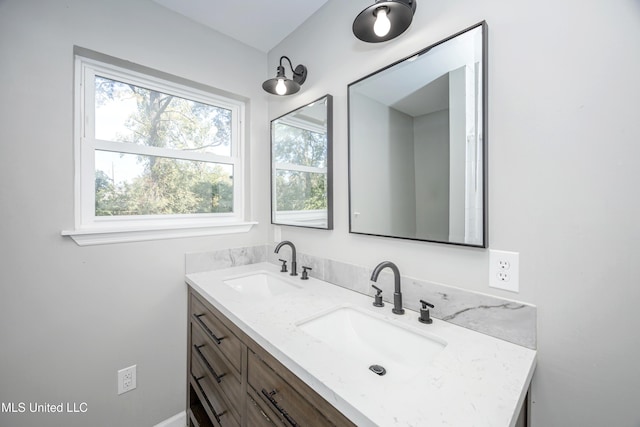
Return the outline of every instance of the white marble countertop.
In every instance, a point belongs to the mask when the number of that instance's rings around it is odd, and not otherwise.
[[[535,369],[536,351],[436,319],[428,326],[417,321],[418,313],[408,310],[402,316],[391,313],[391,303],[380,309],[372,306],[372,298],[314,278],[304,281],[280,272],[277,266],[265,262],[220,270],[188,274],[186,280],[194,289],[288,368],[360,427],[369,426],[514,426]],[[345,304],[383,318],[391,323],[447,343],[445,348],[413,376],[400,381],[390,376],[377,376],[364,367],[301,330],[296,324],[317,314]],[[222,282],[227,278],[257,271],[277,273],[279,278],[293,281],[300,289],[268,298],[253,298],[234,290]]]

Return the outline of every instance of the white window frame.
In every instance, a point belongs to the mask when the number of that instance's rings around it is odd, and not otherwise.
[[[245,103],[154,76],[82,56],[76,54],[75,61],[74,149],[75,161],[75,230],[61,232],[74,239],[79,245],[85,245],[233,233],[249,231],[255,222],[245,221],[244,202],[244,148],[245,142],[244,131]],[[233,165],[233,213],[223,213],[168,215],[95,216],[95,154],[97,150],[220,163]],[[95,75],[226,109],[232,110],[231,131],[231,157],[227,156],[146,146],[133,143],[100,140],[95,138]]]

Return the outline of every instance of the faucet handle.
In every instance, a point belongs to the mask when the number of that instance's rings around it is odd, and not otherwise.
[[[434,305],[421,299],[420,302],[423,305],[420,309],[420,313],[419,320],[421,323],[430,324],[434,321],[430,318],[430,313],[428,308],[426,307],[434,308]]]
[[[283,272],[287,272],[287,264],[286,266],[287,261],[283,259],[280,259],[278,260],[282,262],[281,270],[279,271]]]
[[[312,268],[310,267],[303,266],[303,272],[302,270],[301,280],[307,280],[309,279],[308,275],[308,271],[306,270],[312,270]]]
[[[384,302],[382,300],[382,289],[374,285],[370,285],[375,289],[376,289],[376,294],[374,298],[373,306],[378,307],[382,307],[384,306]]]
[[[434,308],[434,305],[421,299],[420,302],[422,304],[422,308],[425,309],[426,309],[428,305],[429,307]]]

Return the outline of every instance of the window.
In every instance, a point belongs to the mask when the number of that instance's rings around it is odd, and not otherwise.
[[[150,237],[150,231],[173,230],[170,237],[192,234],[196,227],[200,234],[241,231],[233,227],[243,223],[243,144],[242,127],[244,104],[200,89],[80,56],[76,56],[76,231],[62,234],[78,235],[136,231]],[[192,230],[181,234],[175,230]]]
[[[273,163],[273,181],[275,197],[273,201],[273,221],[279,223],[295,223],[299,225],[318,226],[326,226],[327,220],[327,132],[326,127],[292,118],[287,117],[276,121],[272,125],[272,138],[275,142],[272,149]]]

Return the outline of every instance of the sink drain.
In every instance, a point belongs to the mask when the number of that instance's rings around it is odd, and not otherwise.
[[[369,370],[380,376],[384,375],[386,374],[386,370],[383,366],[377,365],[374,364],[369,367]]]

